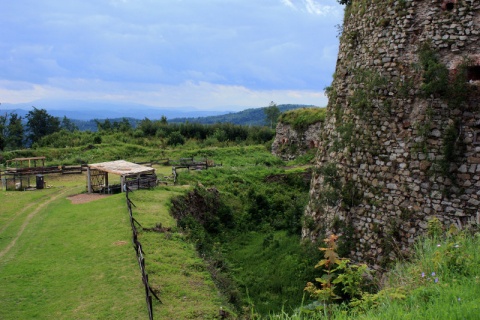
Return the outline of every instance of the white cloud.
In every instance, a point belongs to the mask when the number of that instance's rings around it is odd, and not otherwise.
[[[305,0],[305,5],[308,12],[314,14],[318,15],[325,16],[332,14],[338,14],[339,10],[335,7],[327,5],[322,5],[319,1],[311,0]]]
[[[143,86],[105,82],[99,80],[95,81],[88,81],[81,79],[72,80],[64,79],[57,79],[48,85],[30,85],[23,83],[12,83],[5,81],[0,81],[0,95],[4,100],[0,102],[13,103],[22,103],[44,99],[86,100],[103,101],[109,102],[118,101],[149,105],[154,107],[167,108],[192,106],[201,110],[213,110],[224,111],[227,106],[228,110],[239,111],[246,108],[267,106],[270,101],[274,101],[278,104],[308,104],[320,106],[325,106],[328,101],[322,90],[260,90],[250,89],[243,86],[221,85],[205,82],[186,82],[179,85],[153,85]],[[70,88],[60,89],[55,85],[62,81],[70,81]],[[48,109],[48,105],[39,107]]]
[[[334,26],[341,21],[341,7],[336,0],[268,0],[263,1],[241,0],[224,1],[220,0],[73,0],[67,1],[45,0],[41,1],[10,1],[5,16],[8,32],[0,32],[0,91],[0,102],[28,101],[45,98],[100,99],[123,99],[156,105],[201,106],[212,108],[227,104],[235,105],[260,106],[273,100],[279,103],[321,104],[317,90],[330,84],[335,65],[338,42]]]
[[[291,8],[296,9],[296,6],[289,0],[281,0],[282,3],[287,6]]]

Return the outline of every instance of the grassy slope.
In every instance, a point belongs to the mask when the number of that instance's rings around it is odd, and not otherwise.
[[[300,250],[300,237],[286,234],[282,231],[270,232],[271,238],[260,232],[250,232],[240,235],[231,241],[225,254],[232,266],[232,275],[237,278],[244,290],[248,290],[251,302],[256,312],[264,315],[269,314],[273,310],[277,311],[283,308],[292,313],[292,308],[301,304],[305,283],[303,279],[305,263],[308,263]],[[312,270],[314,265],[310,265]]]
[[[415,255],[411,261],[400,261],[388,272],[383,277],[382,289],[377,295],[367,294],[363,301],[357,301],[358,307],[348,308],[344,305],[334,305],[329,319],[345,320],[350,319],[378,320],[387,319],[479,319],[480,309],[480,253],[478,249],[480,245],[480,232],[474,235],[467,233],[461,233],[455,236],[428,238],[418,242],[415,248]],[[326,312],[322,311],[307,314],[298,309],[294,315],[282,314],[271,315],[268,319],[298,320],[303,319],[327,319]]]
[[[16,243],[0,260],[0,319],[99,319],[144,319],[147,315],[143,286],[134,251],[131,246],[131,233],[124,195],[116,195],[88,203],[76,205],[70,203],[65,196],[84,191],[85,176],[60,177],[56,182],[52,175],[45,179],[54,188],[31,192],[0,192],[2,207],[0,215],[0,252],[4,251],[14,238],[18,237]],[[141,233],[141,240],[145,248],[147,269],[152,287],[160,289],[163,304],[154,303],[154,314],[158,318],[176,318],[180,319],[195,318],[199,313],[208,318],[218,313],[219,302],[216,291],[193,247],[185,242],[180,234],[176,234],[167,241],[163,234]],[[150,192],[137,191],[132,198],[139,208],[136,212],[138,221],[146,226],[161,222],[166,226],[174,224],[165,207],[168,197],[178,191],[158,190]],[[59,196],[32,215],[32,211],[37,205],[45,202],[55,195]],[[24,231],[18,234],[23,224]],[[29,203],[37,203],[30,207]],[[25,223],[30,214],[29,222]]]
[[[184,188],[161,187],[154,190],[138,191],[131,194],[130,198],[138,207],[133,209],[134,218],[141,223],[143,228],[151,228],[160,224],[165,228],[171,228],[171,231],[164,233],[148,232],[144,231],[140,233],[139,239],[144,247],[147,271],[152,288],[160,293],[163,304],[154,303],[154,315],[159,319],[214,319],[218,314],[219,307],[223,304],[209,273],[207,272],[204,261],[197,255],[194,245],[187,242],[182,234],[176,231],[176,221],[169,215],[167,205],[170,196],[183,192]]]

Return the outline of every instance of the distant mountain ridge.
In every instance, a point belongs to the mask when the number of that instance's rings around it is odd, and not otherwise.
[[[126,118],[145,119],[143,118],[156,119],[160,119],[163,115],[168,118],[187,117],[198,117],[218,115],[229,111],[209,111],[199,110],[193,107],[173,108],[158,108],[146,105],[129,103],[96,101],[66,100],[37,100],[27,103],[21,103],[17,104],[3,103],[0,106],[0,114],[10,111],[14,112],[23,117],[34,107],[38,109],[45,109],[50,115],[61,118],[65,116],[70,119],[81,120],[103,119]]]
[[[195,118],[191,117],[187,118],[175,118],[168,121],[171,123],[179,123],[188,122],[205,124],[226,123],[230,123],[239,125],[243,125],[260,126],[265,125],[265,121],[266,117],[264,111],[265,107],[260,108],[252,108],[248,109],[238,112],[233,112],[226,114],[213,116],[199,117]],[[310,105],[284,104],[282,105],[278,105],[280,112],[284,112],[289,110],[301,108],[314,108],[318,106]]]
[[[91,110],[90,108],[79,107],[82,111],[58,109],[47,109],[37,105],[36,109],[46,109],[49,114],[61,119],[65,116],[71,120],[81,131],[96,131],[97,127],[95,119],[102,120],[109,119],[112,123],[116,121],[119,122],[124,118],[128,119],[132,126],[136,127],[137,123],[146,118],[153,120],[158,120],[163,116],[167,117],[168,123],[182,123],[186,122],[203,124],[230,123],[238,125],[260,126],[265,125],[265,121],[266,117],[264,111],[265,107],[251,108],[237,112],[217,111],[183,111],[176,109],[157,109],[149,107],[142,109],[135,109],[132,107],[126,111],[122,108],[118,108],[114,111]],[[24,119],[33,106],[27,107],[4,109],[9,106],[19,106],[17,105],[1,104],[0,114],[6,114],[15,113]],[[309,107],[318,107],[310,105],[284,104],[278,106],[279,110],[283,112],[294,109]],[[193,115],[189,117],[180,117],[185,114]],[[109,108],[104,103],[101,109]],[[172,114],[170,119],[168,114]]]

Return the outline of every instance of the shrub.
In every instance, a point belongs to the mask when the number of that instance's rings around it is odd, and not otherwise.
[[[183,135],[178,131],[177,131],[170,133],[167,140],[167,144],[171,146],[182,145],[185,143],[185,139]]]

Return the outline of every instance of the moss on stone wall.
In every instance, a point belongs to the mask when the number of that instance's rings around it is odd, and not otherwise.
[[[300,131],[306,130],[309,126],[318,122],[324,122],[326,115],[326,108],[299,108],[301,109],[290,110],[285,112],[280,115],[279,122],[292,126],[295,130]]]

